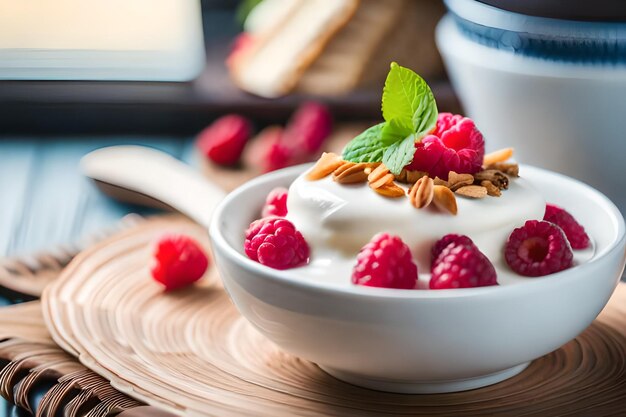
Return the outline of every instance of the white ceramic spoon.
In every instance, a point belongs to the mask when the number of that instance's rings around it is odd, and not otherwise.
[[[81,170],[88,177],[96,181],[104,191],[118,199],[148,205],[172,208],[186,215],[200,224],[208,228],[213,211],[226,194],[223,190],[213,184],[189,166],[165,153],[148,147],[131,145],[104,147],[85,155],[81,160]]]

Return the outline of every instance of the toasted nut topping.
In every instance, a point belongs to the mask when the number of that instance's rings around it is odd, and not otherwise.
[[[367,163],[367,167],[365,168],[364,172],[369,176],[370,173],[382,163],[378,162],[376,163]]]
[[[372,189],[376,189],[388,184],[392,184],[394,179],[394,178],[393,174],[389,173],[374,181],[370,181],[370,184],[369,184]],[[368,178],[372,176],[372,173]]]
[[[306,175],[306,179],[310,181],[314,181],[319,180],[329,175],[342,165],[344,161],[337,155],[333,153],[323,153],[319,160],[316,163],[309,173]]]
[[[405,191],[394,182],[394,176],[385,165],[381,163],[381,164],[375,167],[369,174],[367,179],[369,183],[370,188],[374,189],[378,193],[384,196],[392,198],[400,197],[405,195]]]
[[[487,190],[484,186],[470,185],[469,186],[465,186],[458,189],[456,193],[462,196],[472,198],[483,198],[487,196]]]
[[[435,177],[434,182],[435,185],[445,186],[445,187],[449,188],[449,183],[446,181],[439,178],[440,177]]]
[[[443,211],[447,211],[453,215],[456,215],[458,211],[457,205],[456,198],[453,192],[448,188],[444,186],[440,185],[435,185],[433,191],[433,202],[435,206],[439,209]]]
[[[488,169],[482,171],[475,174],[475,179],[477,184],[479,184],[483,181],[490,181],[494,185],[500,189],[507,189],[509,184],[509,178],[502,172],[498,170],[492,169]]]
[[[368,181],[371,183],[376,181],[382,178],[390,172],[388,168],[383,164],[379,164],[375,169],[374,168],[368,176]]]
[[[333,174],[334,176],[339,175],[346,170],[356,165],[356,163],[348,161],[342,161],[342,163],[339,167],[334,170]]]
[[[493,169],[498,170],[506,174],[507,175],[514,177],[519,177],[519,165],[516,163],[508,163],[503,162],[499,163],[496,163],[491,165],[486,168],[489,169]]]
[[[421,178],[413,185],[409,191],[409,198],[412,205],[416,208],[420,209],[428,206],[432,202],[434,194],[434,183],[432,179],[426,176]]]
[[[379,194],[389,198],[396,198],[405,196],[405,190],[393,182],[392,182],[375,189],[374,190]]]
[[[483,162],[483,166],[488,166],[499,162],[503,162],[509,159],[513,156],[513,152],[514,152],[513,148],[505,148],[485,155]]]
[[[458,174],[454,171],[450,171],[448,177],[448,186],[453,192],[460,188],[464,186],[471,185],[474,183],[474,177],[470,174]]]
[[[501,195],[501,190],[490,181],[486,180],[481,182],[481,186],[485,187],[489,196],[500,197]]]
[[[363,182],[367,181],[368,175],[364,172],[368,165],[365,163],[360,163],[346,162],[335,170],[333,174],[333,179],[337,182],[343,184],[351,184]]]
[[[428,173],[421,171],[411,171],[403,169],[398,177],[396,175],[396,180],[403,183],[412,184],[416,183],[419,179],[423,177],[428,175]]]

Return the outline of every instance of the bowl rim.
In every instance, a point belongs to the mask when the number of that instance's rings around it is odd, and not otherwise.
[[[358,286],[342,287],[327,283],[315,283],[309,280],[302,280],[297,277],[298,268],[283,270],[272,269],[250,259],[229,244],[219,226],[223,214],[234,200],[238,199],[241,195],[258,186],[277,179],[300,174],[309,168],[312,164],[303,164],[262,175],[245,183],[234,190],[219,204],[213,215],[209,229],[211,244],[218,247],[223,255],[232,263],[252,274],[280,284],[287,284],[303,290],[320,292],[324,294],[338,294],[360,298],[387,299],[432,299],[486,296],[496,293],[501,295],[522,290],[532,291],[549,286],[557,286],[562,284],[564,280],[572,280],[571,274],[585,276],[584,271],[594,267],[615,252],[626,246],[626,227],[624,219],[620,211],[611,200],[599,191],[581,181],[556,172],[524,164],[520,168],[555,176],[560,180],[572,182],[585,189],[586,198],[597,201],[603,208],[603,212],[617,227],[617,235],[605,249],[590,260],[573,268],[541,277],[533,277],[523,284],[469,288],[430,290],[406,290]],[[616,276],[616,283],[620,280]]]

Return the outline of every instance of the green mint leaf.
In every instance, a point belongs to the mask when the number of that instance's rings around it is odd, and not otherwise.
[[[416,73],[393,62],[385,83],[382,100],[382,110],[384,119],[388,122],[395,119],[396,123],[417,134],[416,140],[419,140],[435,126],[438,114],[435,99],[427,83]]]
[[[415,114],[420,116],[414,119],[416,136],[416,140],[420,140],[434,129],[436,125],[438,116],[438,111],[435,100],[432,97],[432,93],[429,88],[429,93],[432,99],[433,100],[423,100],[417,110]]]
[[[382,133],[385,123],[380,123],[380,124],[370,127],[347,144],[342,153],[342,158],[347,161],[356,162],[378,162],[382,161],[383,154],[388,144],[386,146],[382,140]]]
[[[388,146],[396,142],[400,142],[409,135],[413,133],[413,129],[409,128],[402,124],[402,122],[397,119],[391,119],[385,123],[381,133],[382,133],[381,140],[382,138],[383,143],[387,144]]]
[[[415,151],[415,134],[411,134],[400,141],[394,143],[385,150],[382,161],[394,175],[399,175],[403,168],[407,165],[412,162]]]

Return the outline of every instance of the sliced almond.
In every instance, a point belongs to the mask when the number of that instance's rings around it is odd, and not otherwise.
[[[482,186],[472,185],[462,187],[455,191],[457,194],[465,197],[478,199],[483,198],[487,196],[487,189]]]
[[[420,171],[414,171],[403,169],[399,175],[395,179],[400,182],[408,184],[413,184],[417,182],[421,178],[428,175],[426,172]]]
[[[448,177],[448,186],[452,191],[456,191],[457,189],[468,185],[472,185],[474,182],[474,177],[470,174],[458,174],[454,171],[450,171]]]
[[[315,181],[324,178],[332,173],[343,164],[344,161],[337,155],[333,153],[323,153],[320,158],[306,176],[306,179],[310,181]]]
[[[389,173],[374,181],[370,181],[370,184],[369,184],[372,189],[377,189],[385,185],[393,183],[394,178],[393,174]],[[372,175],[371,173],[367,180],[369,180]]]
[[[389,198],[396,198],[405,196],[405,190],[396,184],[392,182],[375,189],[375,191],[379,194]]]
[[[455,195],[450,189],[442,185],[435,185],[433,189],[433,202],[435,206],[439,209],[443,211],[447,211],[453,215],[457,215],[458,209]]]
[[[380,164],[374,169],[372,171],[368,176],[368,180],[370,183],[378,181],[390,172],[388,168],[383,164]]]
[[[440,179],[442,178],[436,177],[435,176],[434,183],[436,185],[443,186],[449,188],[449,184],[447,181]]]
[[[481,182],[481,186],[485,187],[489,196],[498,197],[502,196],[501,195],[501,190],[490,181],[486,180],[485,180]]]
[[[483,166],[488,166],[499,162],[503,162],[511,158],[514,152],[513,148],[504,148],[485,155],[483,162]]]
[[[344,171],[356,165],[356,163],[348,161],[342,161],[342,164],[333,172],[333,176],[341,175]]]
[[[407,183],[412,184],[416,182],[421,178],[428,176],[428,172],[418,171],[407,171]]]
[[[367,168],[367,163],[350,163],[351,165],[346,168],[341,167],[333,173],[333,178],[336,182],[344,184],[351,184],[363,182],[367,181],[368,174],[365,173],[365,169]],[[338,173],[336,172],[341,171]]]
[[[413,185],[409,191],[409,198],[412,205],[416,208],[420,209],[426,207],[431,203],[433,199],[434,187],[434,183],[432,179],[428,177],[422,177]]]
[[[369,176],[370,173],[382,163],[377,162],[379,163],[367,163],[367,167],[365,168],[364,172]]]

